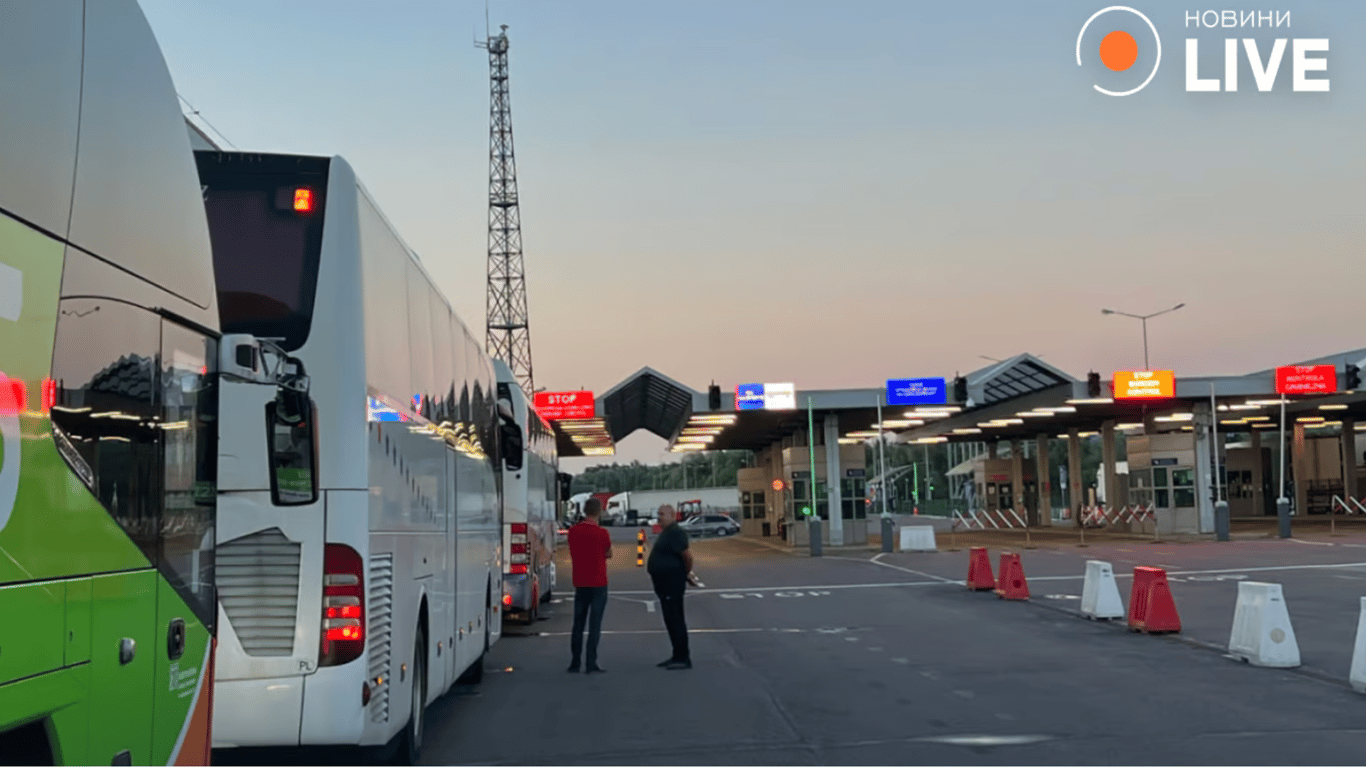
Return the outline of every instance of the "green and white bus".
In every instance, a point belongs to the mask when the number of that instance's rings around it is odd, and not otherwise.
[[[222,375],[273,387],[289,364],[277,348],[244,335],[220,335],[208,226],[190,141],[168,70],[150,27],[134,0],[5,0],[0,17],[0,762],[23,764],[208,764],[216,617],[214,553],[217,515],[218,382]],[[306,411],[305,379],[297,375],[276,392],[285,412]]]

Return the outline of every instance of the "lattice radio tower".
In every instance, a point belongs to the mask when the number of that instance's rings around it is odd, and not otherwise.
[[[487,349],[490,355],[503,360],[511,369],[529,399],[533,398],[534,388],[524,264],[522,249],[509,90],[507,25],[501,25],[502,34],[475,44],[489,51],[491,79],[491,108],[487,312]]]

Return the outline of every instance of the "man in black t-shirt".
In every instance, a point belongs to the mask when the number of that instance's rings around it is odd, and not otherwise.
[[[652,546],[647,565],[647,570],[652,579],[654,590],[660,602],[662,616],[673,647],[673,656],[657,665],[672,670],[691,669],[691,663],[684,609],[684,595],[688,582],[696,579],[692,572],[693,560],[687,533],[676,523],[676,511],[669,505],[663,505],[658,512],[659,524],[664,527]]]

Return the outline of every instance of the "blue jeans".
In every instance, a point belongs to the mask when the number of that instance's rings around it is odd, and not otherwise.
[[[572,664],[577,666],[580,662],[583,645],[583,632],[586,620],[588,624],[588,642],[586,662],[587,669],[597,666],[597,650],[600,637],[602,621],[608,595],[606,586],[602,587],[579,587],[575,588],[573,625],[571,633],[571,644]]]

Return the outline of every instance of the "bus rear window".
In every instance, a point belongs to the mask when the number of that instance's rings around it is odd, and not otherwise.
[[[234,153],[196,152],[211,238],[221,325],[224,333],[247,333],[277,340],[286,351],[296,351],[307,339],[311,325],[321,245],[327,174],[326,158],[250,155]]]

